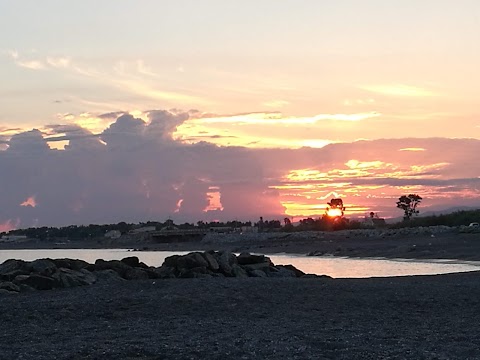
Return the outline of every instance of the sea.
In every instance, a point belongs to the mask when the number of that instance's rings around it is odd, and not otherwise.
[[[288,254],[274,254],[268,255],[276,266],[290,264],[306,273],[330,276],[334,278],[359,278],[428,275],[476,271],[480,271],[480,262],[470,261],[446,260],[435,259],[431,260],[389,259],[377,258],[353,258],[326,256],[312,256]],[[125,257],[136,256],[147,265],[156,267],[161,266],[165,258],[172,255],[182,255],[188,252],[148,251],[134,251],[126,249],[26,249],[24,250],[0,250],[0,264],[9,259],[19,259],[29,261],[42,258],[67,258],[80,259],[92,263],[97,259],[112,260],[119,260]]]

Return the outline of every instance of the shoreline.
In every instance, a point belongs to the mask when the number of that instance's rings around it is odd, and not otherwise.
[[[102,239],[83,241],[71,241],[60,244],[35,240],[19,243],[0,243],[0,250],[24,250],[57,249],[61,250],[74,249],[131,249],[135,251],[163,251],[180,252],[222,250],[237,253],[246,252],[276,255],[283,253],[292,255],[329,256],[353,258],[372,258],[426,260],[431,259],[465,261],[480,261],[480,233],[470,233],[446,232],[434,234],[428,233],[403,233],[393,236],[388,236],[381,233],[375,236],[355,231],[347,232],[330,232],[278,233],[206,235],[201,241],[180,242],[182,241],[161,242],[147,238],[142,239],[122,238],[116,240]]]

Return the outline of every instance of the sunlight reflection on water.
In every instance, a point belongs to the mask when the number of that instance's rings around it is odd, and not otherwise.
[[[439,260],[417,261],[402,259],[387,260],[383,259],[363,259],[332,257],[308,257],[303,255],[281,254],[269,255],[274,264],[291,264],[307,273],[324,274],[336,278],[357,278],[436,274],[475,271],[480,270],[480,262],[463,262],[451,260]],[[189,252],[144,251],[134,252],[123,249],[39,249],[37,250],[0,250],[0,264],[9,259],[20,259],[29,261],[41,258],[73,258],[80,259],[93,263],[96,259],[113,260],[136,255],[140,260],[151,266],[160,266],[166,257],[176,254],[182,255]]]

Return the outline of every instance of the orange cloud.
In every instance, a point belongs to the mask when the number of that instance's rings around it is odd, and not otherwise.
[[[35,208],[37,205],[37,203],[35,199],[35,196],[29,196],[25,201],[20,204],[20,206],[26,207],[31,206],[29,207]]]
[[[395,84],[391,85],[373,85],[361,86],[360,88],[365,90],[387,96],[412,97],[424,97],[439,96],[434,92],[423,88],[402,84]]]

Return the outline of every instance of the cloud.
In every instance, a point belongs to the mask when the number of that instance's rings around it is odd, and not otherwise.
[[[396,215],[395,201],[402,194],[418,191],[424,198],[421,209],[447,207],[457,204],[480,205],[480,180],[478,176],[477,155],[480,150],[480,141],[469,139],[388,139],[330,144],[320,148],[282,149],[257,149],[214,145],[205,141],[188,144],[173,140],[172,136],[179,124],[190,121],[191,113],[178,110],[149,110],[145,119],[123,113],[102,132],[95,134],[75,124],[52,124],[41,130],[26,131],[12,136],[7,151],[0,151],[0,168],[5,170],[0,177],[0,224],[16,224],[9,219],[19,219],[18,226],[106,223],[123,221],[136,222],[154,219],[162,221],[170,217],[177,222],[221,219],[255,220],[259,217],[280,219],[287,215],[322,215],[328,199],[336,194],[343,197],[347,207],[347,215],[370,210],[389,216]],[[63,151],[49,149],[47,142],[70,141]],[[422,148],[426,151],[398,151],[410,148]]]
[[[236,114],[224,116],[217,116],[207,117],[204,115],[196,121],[196,122],[209,124],[220,123],[252,124],[270,124],[293,125],[297,125],[314,124],[321,121],[359,121],[382,116],[377,112],[373,111],[371,112],[363,113],[341,114],[320,114],[310,117],[294,117],[284,116],[280,113],[256,113]]]
[[[276,108],[281,108],[286,106],[290,104],[291,103],[285,100],[269,100],[271,101],[264,102],[263,105],[267,107]]]
[[[24,132],[17,134],[13,135],[9,140],[7,152],[14,153],[21,153],[26,154],[31,156],[35,156],[49,150],[48,144],[43,137],[42,132],[37,129],[32,129],[34,130]]]
[[[392,85],[372,85],[360,86],[361,89],[376,93],[387,96],[410,97],[427,97],[438,96],[440,95],[430,90],[418,87],[401,84],[394,84]]]
[[[111,112],[98,115],[98,118],[102,119],[106,119],[110,120],[111,119],[115,119],[124,114],[128,112],[122,111],[114,111],[116,112]]]
[[[46,62],[48,65],[54,68],[69,68],[71,64],[71,58],[67,57],[47,57]]]
[[[7,53],[16,65],[33,70],[55,70],[62,71],[94,80],[104,85],[113,87],[127,93],[155,100],[162,100],[172,104],[189,104],[206,105],[211,103],[203,98],[183,90],[167,89],[165,85],[158,87],[158,79],[161,78],[145,65],[144,61],[140,59],[133,62],[128,62],[119,60],[108,70],[93,66],[83,64],[68,56],[47,56],[43,58],[26,59],[15,50],[9,50]],[[155,81],[150,80],[154,77]]]
[[[426,149],[422,148],[401,148],[403,149],[399,149],[399,151],[411,151],[415,152],[422,151],[426,151]]]

